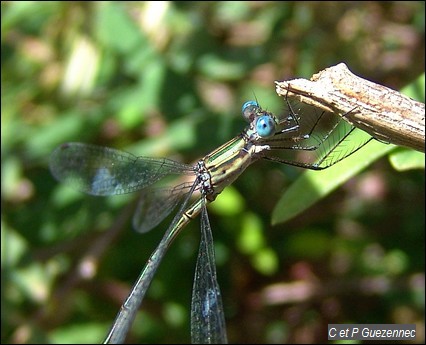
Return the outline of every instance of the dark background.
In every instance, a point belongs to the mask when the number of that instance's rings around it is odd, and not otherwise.
[[[1,343],[101,343],[132,284],[167,226],[167,221],[146,235],[131,230],[130,220],[136,195],[97,198],[79,194],[53,180],[48,168],[49,153],[61,142],[74,141],[94,143],[154,157],[169,157],[189,164],[238,134],[245,125],[240,115],[241,103],[256,97],[263,106],[276,112],[284,109],[284,101],[275,94],[274,80],[310,78],[312,74],[343,61],[354,74],[398,90],[408,85],[421,85],[413,96],[424,103],[424,2],[48,2],[2,2],[2,64],[2,145],[1,304],[2,312]],[[301,173],[301,169],[265,162],[255,163],[208,208],[215,244],[218,278],[222,292],[230,343],[321,343],[327,341],[327,323],[417,323],[418,343],[424,342],[424,231],[425,224],[424,167],[397,171],[385,156],[308,209],[285,223],[271,226],[271,215],[281,195]],[[191,291],[199,237],[199,218],[179,236],[161,264],[127,342],[131,343],[182,343],[190,341],[189,318]]]

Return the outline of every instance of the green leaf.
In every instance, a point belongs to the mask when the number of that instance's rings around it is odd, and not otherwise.
[[[405,95],[421,102],[425,102],[425,75],[424,73],[421,75],[415,80],[406,86],[401,90],[401,93]]]
[[[425,157],[424,153],[408,149],[402,148],[390,154],[389,159],[391,163],[395,170],[400,171],[404,171],[412,169],[425,169]]]
[[[84,344],[97,343],[101,339],[103,339],[109,326],[105,324],[101,323],[91,322],[93,323],[77,324],[72,324],[56,329],[50,333],[50,338],[52,343],[61,344]]]
[[[244,199],[235,187],[231,185],[226,188],[215,201],[209,205],[209,208],[218,214],[223,216],[225,215],[229,216],[233,215],[237,215],[244,209],[244,205],[245,201]]]
[[[97,8],[95,20],[94,19],[95,29],[98,39],[102,42],[104,46],[114,51],[125,54],[140,48],[141,44],[145,43],[142,33],[128,15],[122,3],[115,3],[107,2],[105,3],[99,3]]]
[[[349,179],[357,174],[366,167],[395,148],[395,145],[387,145],[376,141],[372,141],[364,147],[339,163],[327,169],[320,171],[309,170],[304,172],[284,193],[274,209],[272,216],[272,225],[284,222],[303,212],[312,205],[330,193]]]

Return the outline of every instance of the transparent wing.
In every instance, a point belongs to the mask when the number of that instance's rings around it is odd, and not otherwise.
[[[172,188],[150,188],[143,191],[138,203],[136,211],[133,218],[133,226],[136,231],[143,233],[148,232],[156,226],[173,211],[181,199],[183,195],[189,191],[192,185],[191,183],[184,183]]]
[[[188,210],[187,207],[188,203],[197,185],[195,182],[185,197],[183,201],[161,241],[149,258],[136,282],[133,286],[131,291],[120,309],[114,322],[103,344],[123,344],[130,329],[146,293],[161,262],[166,252],[173,241],[182,230],[186,224],[191,219],[185,214],[188,212],[194,216],[198,215],[201,199],[197,200]]]
[[[143,188],[157,181],[163,177],[170,174],[193,174],[193,168],[189,165],[182,164],[168,159],[159,159],[144,157],[137,157],[128,153],[110,148],[80,143],[65,143],[55,149],[50,158],[50,169],[55,178],[65,183],[78,190],[89,194],[102,196],[107,195],[130,193]]]
[[[191,306],[191,336],[193,344],[223,344],[227,343],[227,338],[223,307],[220,290],[216,276],[215,259],[212,234],[207,213],[206,207],[204,204],[201,212],[201,238],[195,273]]]

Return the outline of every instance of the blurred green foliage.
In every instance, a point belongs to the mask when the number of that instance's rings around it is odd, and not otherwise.
[[[398,90],[425,74],[424,2],[22,2],[1,2],[2,50],[1,177],[2,193],[1,270],[2,343],[100,343],[128,292],[165,228],[166,222],[148,234],[141,235],[131,231],[130,220],[136,195],[99,198],[85,196],[55,182],[48,169],[48,156],[57,144],[68,141],[81,141],[122,149],[138,155],[163,156],[190,163],[239,133],[245,124],[239,114],[242,102],[256,97],[263,107],[278,113],[285,105],[275,93],[274,80],[305,78],[331,65],[344,61],[353,73]],[[418,334],[424,334],[424,234],[425,223],[424,168],[419,170],[418,153],[399,148],[392,152],[392,165],[385,156],[302,213],[279,225],[271,226],[271,216],[281,195],[298,177],[302,170],[262,161],[253,165],[208,208],[215,241],[219,282],[221,286],[230,343],[326,343],[327,323],[417,323]],[[157,273],[130,334],[129,343],[182,343],[190,340],[189,321],[190,299],[199,235],[199,220],[191,223],[173,245]],[[424,88],[412,87],[413,96],[424,103]],[[292,198],[285,201],[291,210]]]

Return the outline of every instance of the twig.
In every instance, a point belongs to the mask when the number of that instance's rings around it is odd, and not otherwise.
[[[385,142],[412,148],[425,153],[425,104],[414,100],[394,90],[361,78],[351,73],[344,62],[315,74],[310,80],[302,79],[276,82],[276,93],[281,96],[295,96],[302,102],[330,111],[337,113],[353,125],[364,130],[376,138]]]

